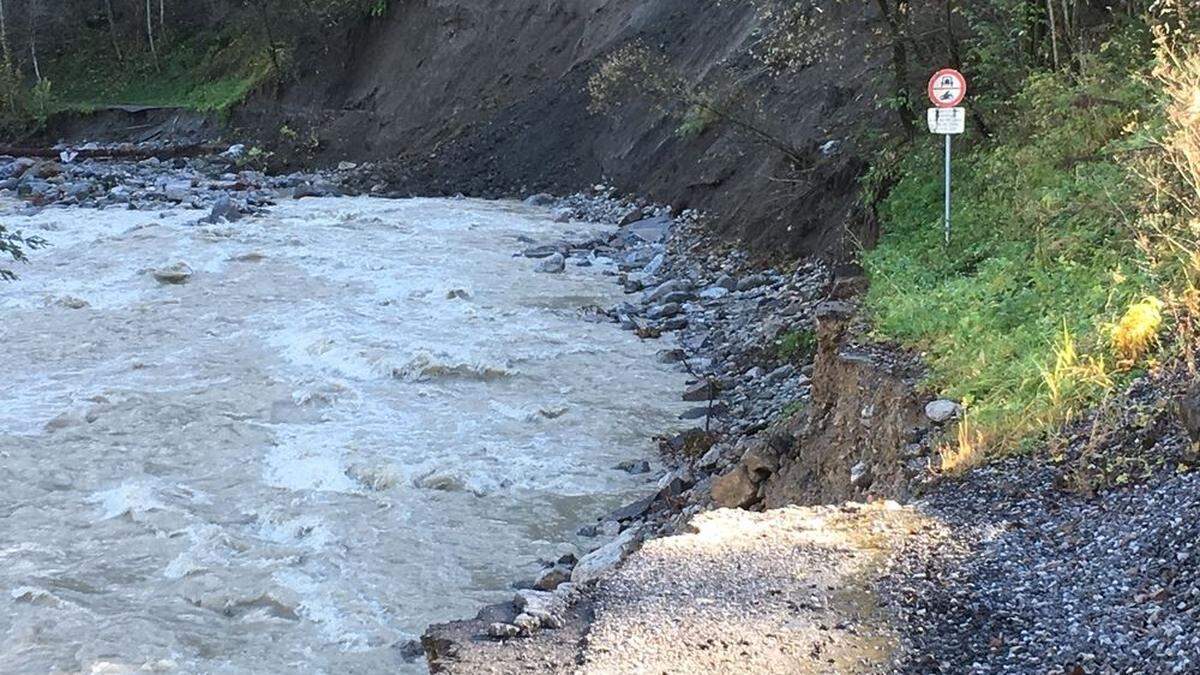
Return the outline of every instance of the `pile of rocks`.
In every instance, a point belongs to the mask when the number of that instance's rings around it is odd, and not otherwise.
[[[58,159],[38,159],[26,157],[0,157],[0,193],[24,199],[30,214],[49,207],[118,208],[153,211],[168,208],[186,208],[209,211],[208,222],[235,220],[244,214],[254,213],[282,198],[341,195],[339,173],[295,173],[285,176],[270,176],[244,166],[245,151],[234,148],[224,153],[203,157],[160,159],[154,155],[138,160],[81,159],[70,150],[63,150]]]

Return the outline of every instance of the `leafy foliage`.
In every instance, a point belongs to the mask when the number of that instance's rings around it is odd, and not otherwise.
[[[0,257],[7,257],[16,262],[27,262],[25,249],[37,249],[45,246],[46,242],[38,237],[25,237],[19,232],[10,232],[4,226],[0,224]],[[9,269],[0,267],[0,281],[10,281],[16,278],[16,274]]]

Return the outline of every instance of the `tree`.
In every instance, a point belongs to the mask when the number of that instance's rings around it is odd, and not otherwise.
[[[24,249],[37,249],[48,245],[45,241],[38,237],[25,237],[19,232],[8,232],[4,226],[0,224],[0,257],[6,256],[17,262],[27,262],[27,257]],[[10,281],[15,279],[16,275],[10,269],[0,268],[0,281]]]

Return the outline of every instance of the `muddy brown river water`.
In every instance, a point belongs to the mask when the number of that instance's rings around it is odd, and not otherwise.
[[[602,226],[553,224],[543,213],[514,204],[460,200],[379,200],[357,198],[301,200],[234,224],[193,226],[200,212],[50,209],[31,217],[15,215],[16,204],[0,204],[5,224],[54,243],[17,269],[22,278],[0,290],[0,672],[364,673],[424,670],[423,663],[404,663],[400,648],[431,622],[472,615],[480,604],[507,598],[510,582],[536,573],[538,559],[561,554],[579,526],[647,489],[647,479],[612,469],[619,461],[653,457],[651,435],[676,427],[683,376],[653,358],[660,345],[579,317],[580,307],[615,304],[621,293],[601,265],[550,275],[532,273],[533,261],[511,256],[526,243]],[[150,271],[180,261],[195,271],[185,285],[160,284]]]

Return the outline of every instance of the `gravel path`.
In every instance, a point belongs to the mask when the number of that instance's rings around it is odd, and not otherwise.
[[[701,514],[692,521],[694,533],[650,541],[597,589],[594,621],[581,658],[583,673],[885,673],[897,638],[879,612],[871,589],[874,573],[898,537],[921,519],[915,512],[895,506],[850,507],[789,508],[763,513],[723,510]]]

